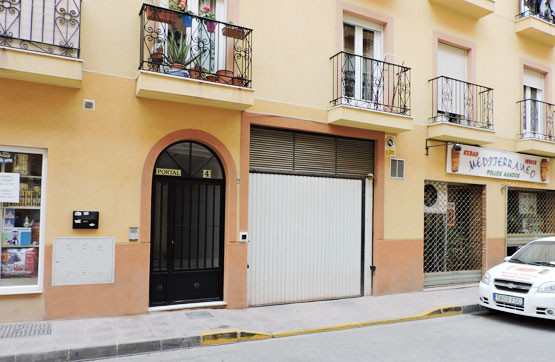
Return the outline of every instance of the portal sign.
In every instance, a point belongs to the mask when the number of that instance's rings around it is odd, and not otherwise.
[[[447,149],[447,160],[446,173],[513,180],[542,183],[548,183],[549,159],[500,150],[469,146],[456,144],[457,145],[449,145]]]
[[[156,168],[156,175],[167,176],[181,176],[181,170],[176,169],[172,169]]]

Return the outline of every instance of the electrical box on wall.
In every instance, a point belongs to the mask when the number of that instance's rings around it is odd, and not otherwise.
[[[98,229],[99,219],[99,211],[73,211],[73,229]]]

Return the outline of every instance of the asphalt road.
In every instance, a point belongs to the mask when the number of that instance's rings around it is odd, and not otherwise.
[[[147,354],[104,360],[118,362],[130,361],[137,362],[156,361],[265,362],[296,361],[300,362],[347,361],[396,361],[426,362],[445,361],[473,361],[502,362],[523,361],[528,362],[555,361],[555,321],[533,319],[500,313],[493,314],[485,313],[470,314],[363,328],[232,344]]]

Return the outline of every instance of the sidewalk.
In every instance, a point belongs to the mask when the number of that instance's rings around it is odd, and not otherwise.
[[[183,310],[152,313],[134,316],[49,321],[33,323],[21,323],[26,327],[21,334],[29,334],[34,330],[45,335],[5,338],[6,334],[14,328],[11,324],[0,324],[0,362],[41,361],[63,361],[116,356],[136,353],[253,339],[268,338],[336,329],[352,328],[384,322],[395,322],[405,318],[420,319],[431,310],[448,306],[462,306],[465,311],[477,310],[477,285],[443,289],[375,297],[366,297],[262,307],[252,307],[244,310],[216,309]],[[460,307],[449,310],[461,313]],[[442,315],[440,308],[433,316]]]

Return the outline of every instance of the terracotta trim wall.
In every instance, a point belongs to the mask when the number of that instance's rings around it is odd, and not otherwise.
[[[476,78],[476,57],[475,55],[476,43],[444,33],[436,31],[433,32],[433,71],[434,77],[440,76],[442,74],[438,74],[438,43],[442,43],[466,50],[467,54],[467,82],[477,83]]]
[[[336,23],[336,52],[343,51],[343,16],[346,14],[382,25],[383,29],[383,35],[382,46],[384,55],[387,53],[394,54],[393,37],[393,17],[370,10],[366,8],[342,1],[343,0],[337,0]]]
[[[524,100],[524,93],[523,80],[524,67],[538,72],[544,74],[544,102],[552,102],[551,88],[552,80],[552,67],[547,66],[542,64],[526,58],[520,57],[519,64],[520,93],[520,100]]]
[[[226,196],[225,219],[225,242],[236,241],[238,237],[237,232],[237,189],[236,185],[237,173],[235,163],[231,154],[225,145],[215,137],[203,131],[191,129],[186,129],[173,132],[165,136],[153,145],[146,158],[142,174],[141,189],[140,224],[140,242],[150,243],[151,221],[151,199],[152,179],[154,166],[159,154],[166,148],[172,144],[181,141],[196,141],[205,145],[214,151],[220,159],[224,167],[226,179]]]
[[[373,241],[383,239],[384,233],[384,198],[385,164],[384,133],[382,132],[366,130],[349,127],[338,126],[286,117],[258,114],[243,112],[242,116],[241,139],[241,165],[240,212],[241,216],[240,225],[241,230],[246,230],[248,226],[248,189],[250,136],[250,129],[251,125],[255,125],[326,134],[355,138],[370,139],[375,141],[374,192],[373,215],[374,213],[373,226],[374,230],[373,237]]]

